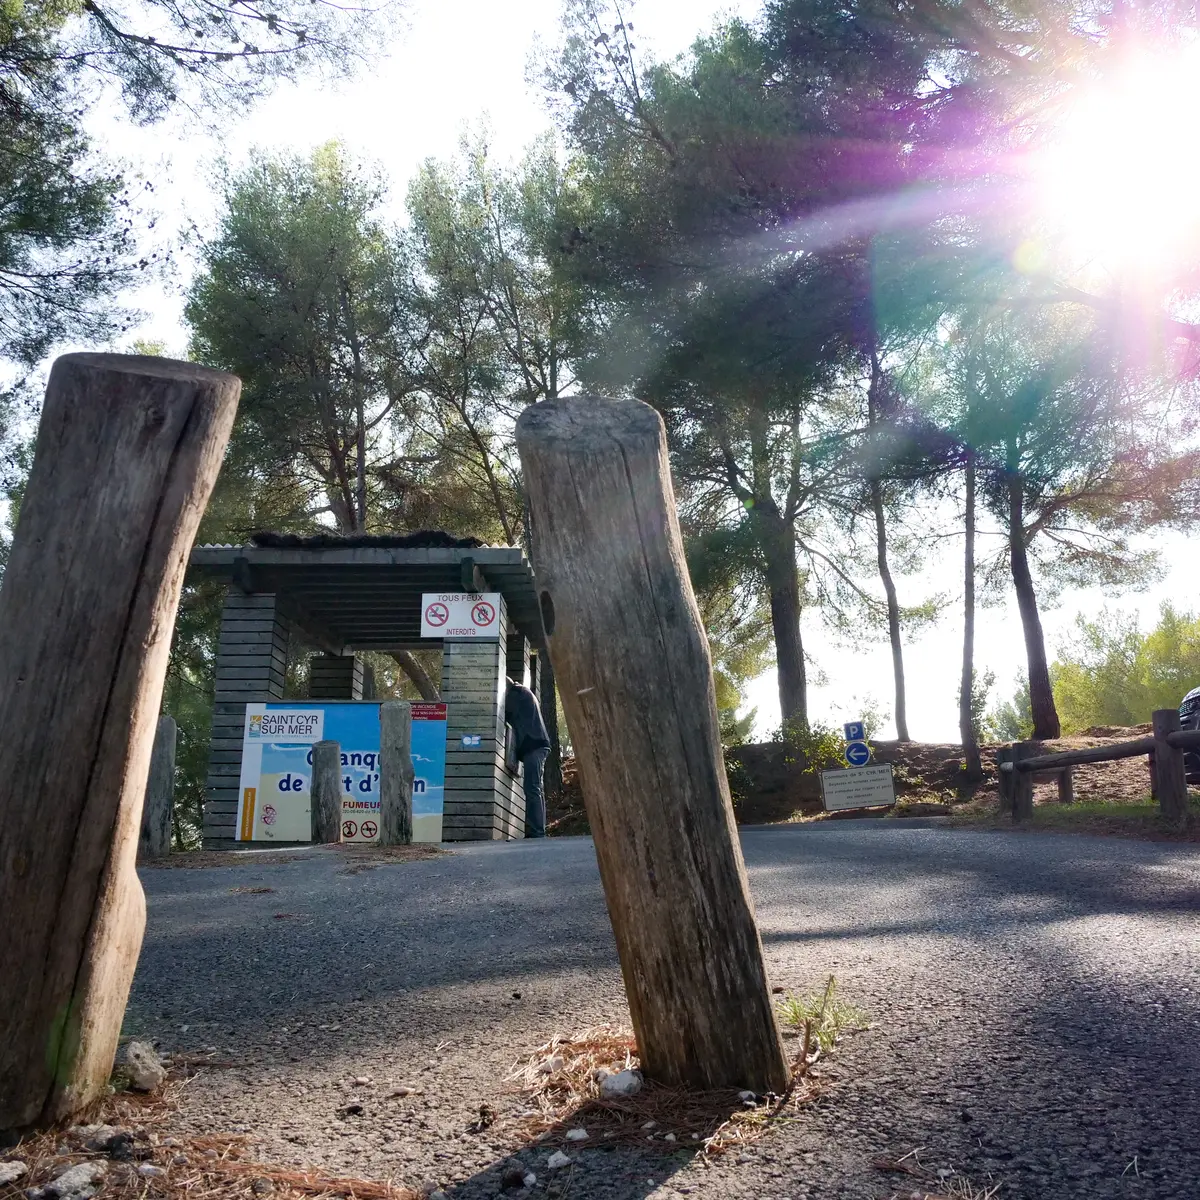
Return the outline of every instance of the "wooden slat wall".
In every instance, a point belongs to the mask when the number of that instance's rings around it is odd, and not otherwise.
[[[364,666],[362,660],[356,656],[323,654],[312,657],[309,663],[309,696],[313,699],[342,700],[364,700]]]
[[[443,824],[443,840],[494,840],[523,837],[524,827],[524,803],[518,775],[516,785],[504,766],[504,730],[503,707],[506,668],[508,660],[508,619],[502,600],[500,618],[502,637],[495,641],[448,640],[444,642],[441,694],[448,707],[445,801]],[[463,734],[481,734],[480,748],[465,749],[461,744]]]
[[[246,595],[236,588],[229,589],[222,612],[215,677],[215,697],[203,826],[204,848],[231,849],[234,841],[246,703],[279,700],[284,696],[289,626],[287,620],[278,612],[274,594]]]

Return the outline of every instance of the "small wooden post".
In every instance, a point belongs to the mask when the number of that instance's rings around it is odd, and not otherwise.
[[[310,794],[310,805],[312,828],[312,842],[318,844],[332,844],[340,842],[342,837],[342,806],[341,755],[339,743],[330,739],[314,743],[312,751],[312,770]]]
[[[407,845],[413,841],[413,797],[414,771],[411,754],[412,709],[406,701],[388,701],[380,705],[380,822],[379,845]]]
[[[1013,804],[1013,787],[1015,776],[1015,771],[1005,768],[1013,763],[1013,746],[1002,746],[996,750],[996,760],[998,779],[998,789],[999,811],[1001,815],[1012,812]]]
[[[1018,770],[1021,760],[1033,757],[1038,753],[1039,748],[1037,744],[1032,742],[1020,742],[1013,746],[1013,761],[1014,765],[1012,799],[1013,799],[1012,814],[1014,823],[1033,819],[1033,795],[1034,781],[1032,772]]]
[[[138,851],[138,859],[162,857],[169,854],[173,811],[177,736],[177,724],[170,715],[162,715],[159,719],[154,740],[141,822]]]
[[[520,416],[515,430],[530,504],[533,552],[545,634],[579,764],[582,787],[642,1062],[649,1076],[668,1084],[783,1092],[789,1077],[772,1003],[723,764],[709,652],[684,561],[661,418],[641,402],[587,398],[531,404]]]
[[[106,1091],[145,924],[144,896],[134,870],[140,821],[173,626],[190,547],[219,470],[241,384],[231,375],[184,363],[139,356],[73,354],[58,358],[51,371],[31,471],[0,596],[0,726],[5,732],[5,765],[0,784],[0,1130],[19,1130],[72,1117]]]
[[[1170,745],[1167,739],[1168,735],[1180,729],[1178,709],[1165,709],[1152,712],[1152,731],[1155,742],[1155,769],[1160,810],[1163,817],[1174,824],[1181,825],[1186,821],[1188,810],[1188,794],[1186,782],[1183,751]]]
[[[1057,781],[1058,787],[1058,798],[1060,804],[1070,804],[1074,802],[1073,783],[1073,767],[1067,766],[1059,772]]]

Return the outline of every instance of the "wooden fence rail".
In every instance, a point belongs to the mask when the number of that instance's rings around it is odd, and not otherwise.
[[[1035,773],[1058,774],[1060,801],[1069,802],[1073,795],[1071,771],[1074,766],[1144,756],[1149,757],[1152,795],[1159,801],[1162,816],[1178,825],[1186,821],[1188,801],[1183,759],[1184,751],[1200,749],[1200,730],[1180,730],[1177,709],[1155,710],[1152,716],[1153,735],[1113,745],[1039,755],[1040,744],[1035,742],[1018,742],[997,752],[997,766],[1000,773],[1000,811],[1010,811],[1016,822],[1032,817],[1032,790]]]

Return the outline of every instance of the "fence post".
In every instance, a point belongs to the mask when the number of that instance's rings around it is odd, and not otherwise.
[[[414,771],[411,754],[411,705],[404,701],[388,701],[380,705],[380,820],[379,845],[407,845],[413,841],[413,797]]]
[[[996,751],[995,758],[997,769],[997,780],[999,807],[999,811],[1001,815],[1012,812],[1013,783],[1015,776],[1015,771],[1005,769],[1005,764],[1011,764],[1013,760],[1013,746],[1001,746]]]
[[[1033,793],[1034,781],[1032,772],[1018,770],[1021,761],[1035,756],[1040,748],[1033,742],[1021,742],[1013,745],[1013,769],[1012,814],[1014,823],[1032,819],[1033,813]]]
[[[1073,781],[1073,767],[1068,766],[1060,770],[1058,777],[1058,798],[1060,804],[1070,804],[1074,802]]]
[[[73,354],[57,358],[50,373],[34,456],[0,596],[0,725],[5,731],[5,766],[0,787],[0,1130],[18,1130],[75,1116],[106,1090],[145,924],[145,899],[135,871],[140,818],[175,615],[190,547],[221,465],[241,386],[235,376],[185,363],[140,356]]]
[[[341,754],[339,742],[330,740],[315,742],[312,749],[312,770],[310,794],[310,802],[312,829],[312,842],[319,844],[332,844],[340,842],[342,837],[342,809]]]
[[[544,630],[579,764],[582,788],[642,1061],[648,1075],[667,1084],[783,1093],[789,1077],[773,1007],[724,769],[707,641],[687,574],[670,476],[663,423],[653,408],[636,401],[589,397],[530,405],[520,416],[515,430],[530,506],[532,542]]]
[[[1188,810],[1188,796],[1185,774],[1183,750],[1170,745],[1167,739],[1169,734],[1180,730],[1178,709],[1165,709],[1152,712],[1152,727],[1155,744],[1155,772],[1160,810],[1165,819],[1179,826],[1186,821]]]
[[[163,715],[159,718],[153,745],[141,822],[138,850],[138,859],[162,857],[169,853],[173,810],[177,736],[177,724],[170,715]]]

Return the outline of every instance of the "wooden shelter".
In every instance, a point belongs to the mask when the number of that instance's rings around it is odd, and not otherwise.
[[[365,651],[393,652],[434,647],[442,649],[441,700],[447,704],[447,742],[443,837],[447,841],[520,838],[524,829],[524,801],[520,778],[505,769],[503,703],[506,674],[537,688],[537,646],[543,642],[538,598],[531,566],[520,548],[490,547],[437,532],[394,537],[360,537],[257,535],[251,545],[203,545],[193,549],[189,574],[227,582],[215,675],[215,699],[203,829],[206,848],[230,848],[234,843],[246,704],[291,699],[286,691],[289,648],[301,642],[319,649],[309,668],[309,699],[372,700],[373,684],[358,654]],[[421,638],[421,603],[423,593],[500,592],[499,640]],[[482,732],[479,746],[463,747],[462,736]]]

